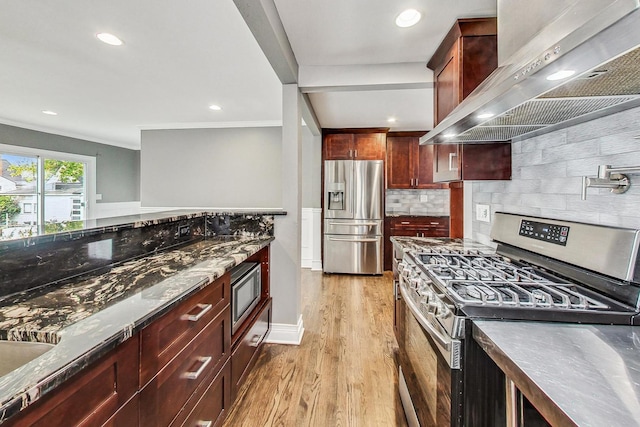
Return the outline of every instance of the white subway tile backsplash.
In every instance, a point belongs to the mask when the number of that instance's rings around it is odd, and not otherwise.
[[[580,159],[596,157],[599,153],[599,144],[597,140],[591,140],[587,141],[583,141],[574,143],[569,143],[562,146],[557,146],[552,148],[548,148],[542,151],[542,158],[541,163],[556,163],[560,161],[564,161],[570,159]]]
[[[402,215],[449,216],[450,208],[450,194],[448,189],[406,190],[401,190],[387,189],[386,196],[385,210],[388,215]],[[427,201],[421,201],[421,196],[426,196]]]
[[[512,150],[512,181],[490,182],[475,181],[472,186],[472,203],[491,203],[492,215],[497,211],[632,228],[640,228],[640,175],[631,175],[632,186],[627,193],[617,195],[610,193],[608,189],[589,188],[586,202],[580,199],[582,175],[596,177],[598,164],[610,164],[615,167],[640,165],[640,139],[633,138],[640,136],[640,107],[555,132],[513,143]],[[472,226],[474,239],[481,241],[489,239],[490,225],[473,219]]]
[[[548,164],[538,164],[534,163],[521,166],[521,179],[538,179],[542,177],[567,177],[567,168],[566,161]]]

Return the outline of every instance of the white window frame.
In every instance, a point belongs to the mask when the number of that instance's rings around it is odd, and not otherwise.
[[[11,154],[30,156],[34,156],[38,158],[38,170],[44,169],[42,159],[49,158],[67,161],[81,162],[86,164],[85,177],[85,220],[91,218],[91,213],[96,202],[96,157],[41,149],[4,144],[0,144],[0,152],[4,152]],[[44,180],[38,179],[38,199],[40,204],[44,206]],[[38,209],[38,215],[44,215],[45,209]],[[43,218],[40,218],[40,222],[44,224]],[[39,178],[42,173],[38,173]]]

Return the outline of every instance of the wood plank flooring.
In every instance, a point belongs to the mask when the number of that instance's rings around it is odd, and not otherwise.
[[[303,269],[302,281],[303,316],[305,332],[300,346],[266,344],[252,372],[243,386],[224,424],[225,427],[246,426],[320,426],[407,426],[397,391],[397,372],[394,361],[397,346],[393,333],[393,304],[392,275],[388,272],[383,276],[326,275]]]

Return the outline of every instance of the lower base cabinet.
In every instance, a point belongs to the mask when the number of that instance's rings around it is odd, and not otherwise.
[[[193,409],[188,415],[185,421],[178,424],[186,427],[206,427],[204,426],[216,427],[222,425],[231,405],[231,362],[227,361],[225,365],[202,395],[202,396]]]
[[[54,393],[45,396],[14,417],[8,420],[6,426],[36,426],[49,427],[88,426],[114,425],[112,417],[134,397],[138,389],[139,345],[139,336],[135,335],[104,356],[89,369],[78,374]],[[135,414],[133,420],[137,425],[137,408],[135,403],[126,409]],[[128,420],[118,425],[135,425]]]
[[[231,358],[232,365],[231,380],[231,394],[232,400],[235,400],[238,391],[254,364],[265,338],[269,331],[271,323],[271,314],[272,302],[270,298],[260,309],[252,325],[235,345]]]
[[[268,281],[263,293],[263,300],[243,324],[232,341],[229,275],[225,274],[213,283],[186,300],[158,319],[51,393],[7,421],[1,426],[40,426],[44,427],[95,426],[125,427],[148,426],[169,426],[214,427],[222,424],[240,386],[246,379],[258,356],[259,352],[270,329],[272,300],[268,292]],[[268,278],[268,254],[264,262]]]

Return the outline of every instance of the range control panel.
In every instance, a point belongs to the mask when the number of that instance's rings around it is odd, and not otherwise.
[[[519,235],[564,246],[566,246],[570,227],[544,223],[527,220],[522,220],[520,226]]]

